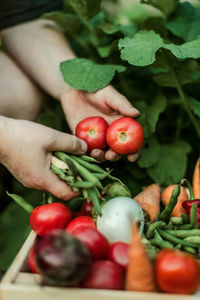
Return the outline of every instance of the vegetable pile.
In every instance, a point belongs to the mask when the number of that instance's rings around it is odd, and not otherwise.
[[[146,187],[143,191],[133,198],[127,187],[111,176],[109,172],[101,169],[93,159],[87,156],[75,156],[57,152],[55,156],[64,159],[56,161],[56,173],[62,180],[66,181],[65,177],[72,176],[75,183],[79,176],[85,174],[82,168],[80,173],[71,173],[72,163],[77,161],[89,172],[97,167],[98,171],[105,172],[112,182],[104,186],[105,180],[99,181],[103,187],[96,186],[96,181],[92,183],[94,188],[98,188],[97,198],[99,211],[96,211],[96,203],[88,192],[92,187],[85,185],[79,197],[63,203],[57,201],[44,204],[32,209],[28,203],[19,196],[13,194],[9,194],[15,201],[30,212],[30,222],[32,229],[36,232],[37,238],[34,246],[30,251],[28,259],[30,270],[34,273],[39,273],[42,284],[70,287],[153,292],[162,292],[182,294],[192,294],[196,292],[199,286],[200,272],[200,230],[198,220],[198,205],[200,200],[194,200],[193,188],[188,180],[184,179],[179,183],[165,188],[161,193],[159,184],[152,184]],[[85,199],[83,193],[88,193]],[[110,197],[103,197],[104,193]]]

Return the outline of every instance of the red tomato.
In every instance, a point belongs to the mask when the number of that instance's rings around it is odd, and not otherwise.
[[[141,147],[143,143],[143,129],[140,123],[134,119],[128,117],[124,117],[114,121],[110,125],[107,130],[107,131],[106,137],[107,143],[112,150],[118,154],[130,154],[138,151]]]
[[[155,262],[155,266],[157,282],[159,287],[162,291],[170,293],[191,294],[195,292],[198,289],[200,270],[198,261],[192,256],[186,253],[177,250],[169,249],[162,249],[156,257]]]
[[[33,209],[30,216],[30,224],[32,228],[39,236],[43,236],[51,232],[52,230],[57,229],[64,229],[69,221],[70,221],[72,217],[72,213],[70,209],[65,205],[61,203],[57,202],[53,203],[52,203],[39,206]]]
[[[96,116],[94,117],[89,117],[81,121],[77,124],[75,134],[77,137],[82,139],[87,143],[89,152],[93,149],[103,149],[107,146],[106,139],[106,132],[108,125],[108,123],[101,117]]]
[[[100,260],[93,263],[89,274],[84,280],[81,284],[81,286],[85,288],[102,289],[122,290],[124,286],[124,273],[120,267],[118,265],[111,261],[107,260]]]
[[[124,268],[126,268],[128,264],[128,255],[129,245],[123,242],[114,242],[110,247],[108,258],[116,263],[120,266]]]
[[[88,203],[85,199],[81,207],[80,212],[86,215],[90,216],[92,215],[93,203],[91,202]]]
[[[107,239],[101,233],[95,229],[90,227],[88,227],[82,226],[84,227],[79,227],[75,229],[72,231],[72,235],[74,236],[86,245],[89,249],[93,260],[96,260],[106,258],[108,254],[109,250],[109,243]]]
[[[34,273],[39,273],[39,271],[38,271],[35,259],[35,252],[34,247],[29,253],[28,257],[28,261],[29,267],[33,274]]]
[[[76,229],[81,226],[82,228],[83,226],[90,227],[96,229],[96,226],[94,221],[91,217],[87,216],[81,216],[77,217],[70,221],[65,229],[66,232],[71,233]]]

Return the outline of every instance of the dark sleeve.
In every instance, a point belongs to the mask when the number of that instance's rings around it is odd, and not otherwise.
[[[38,18],[43,14],[47,12],[55,11],[56,10],[60,10],[62,7],[62,0],[0,0],[0,30],[5,28],[25,22],[33,20]]]

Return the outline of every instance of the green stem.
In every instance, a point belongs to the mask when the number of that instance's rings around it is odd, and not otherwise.
[[[29,213],[31,213],[33,209],[34,209],[32,205],[27,202],[20,196],[15,194],[11,194],[7,192],[7,195],[10,197],[19,205],[26,211]]]
[[[174,78],[174,82],[178,93],[184,107],[188,115],[188,116],[194,127],[198,136],[199,139],[200,137],[200,128],[197,123],[195,118],[187,102],[185,95],[181,86],[177,78],[177,76],[173,68],[171,66],[171,71]]]
[[[194,200],[194,196],[193,189],[190,183],[187,179],[183,179],[182,178],[181,183],[183,186],[185,184],[189,190],[190,196],[190,200]]]

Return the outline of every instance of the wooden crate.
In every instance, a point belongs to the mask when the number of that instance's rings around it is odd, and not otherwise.
[[[193,295],[180,295],[156,293],[133,292],[119,291],[86,289],[43,286],[39,284],[40,280],[40,276],[36,274],[28,273],[27,258],[29,251],[33,245],[36,237],[35,233],[32,231],[27,239],[13,262],[5,275],[2,280],[0,286],[0,299],[4,300],[65,300],[127,300],[193,300],[200,299],[200,291]]]

